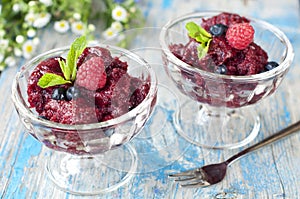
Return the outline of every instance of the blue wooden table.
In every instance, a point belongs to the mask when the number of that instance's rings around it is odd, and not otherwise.
[[[276,1],[272,0],[259,1],[255,0],[200,0],[196,1],[188,0],[158,0],[148,1],[144,0],[138,2],[146,17],[146,28],[135,39],[130,48],[137,53],[143,55],[148,62],[154,67],[158,74],[159,84],[159,93],[158,104],[155,109],[154,116],[149,122],[150,125],[130,143],[136,150],[138,155],[137,172],[129,182],[115,191],[104,195],[91,196],[87,198],[229,198],[291,198],[289,199],[300,198],[300,132],[250,155],[231,165],[225,180],[218,184],[204,189],[184,189],[179,187],[167,178],[167,174],[201,166],[205,164],[219,162],[242,149],[220,150],[205,149],[191,144],[178,135],[174,126],[172,118],[175,111],[185,99],[172,84],[163,70],[158,41],[159,30],[168,20],[193,11],[208,10],[220,10],[234,12],[263,19],[281,28],[287,35],[293,44],[295,52],[295,59],[287,76],[275,94],[255,105],[251,106],[261,117],[261,127],[258,137],[250,143],[254,143],[300,119],[300,93],[299,89],[300,79],[299,56],[300,48],[299,5],[297,0]],[[17,67],[9,68],[2,73],[0,79],[0,122],[0,198],[82,198],[61,191],[51,182],[44,169],[47,156],[49,152],[46,148],[26,133],[15,111],[10,97],[12,80],[19,68],[26,60],[20,60]],[[59,35],[50,29],[42,31],[41,38],[42,44],[38,50],[39,53],[57,47],[69,44],[75,38],[68,35]]]

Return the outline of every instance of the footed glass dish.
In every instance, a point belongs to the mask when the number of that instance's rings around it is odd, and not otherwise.
[[[253,27],[255,31],[254,38],[254,42],[262,47],[267,53],[270,60],[278,62],[279,66],[271,70],[257,74],[241,76],[221,74],[202,70],[179,59],[171,50],[172,44],[185,44],[189,42],[188,33],[185,26],[189,22],[194,22],[200,25],[204,20],[222,13],[213,11],[191,13],[170,21],[162,28],[159,39],[162,50],[162,55],[165,69],[168,75],[177,87],[189,99],[182,103],[181,107],[177,112],[175,119],[175,124],[178,130],[179,134],[192,143],[201,146],[211,148],[236,148],[245,145],[254,139],[258,133],[260,128],[260,120],[258,115],[250,105],[255,104],[274,93],[286,75],[294,58],[293,48],[288,38],[281,30],[265,21],[249,17],[250,23]]]
[[[34,58],[24,65],[16,75],[12,88],[12,99],[19,116],[27,131],[29,133],[48,148],[51,152],[46,164],[46,170],[53,181],[59,188],[71,193],[81,195],[90,195],[106,193],[114,190],[128,182],[135,172],[137,165],[137,155],[135,150],[129,143],[143,128],[155,107],[157,95],[157,81],[155,73],[151,66],[141,57],[125,49],[109,45],[97,44],[98,47],[102,47],[109,50],[113,57],[118,57],[122,62],[127,62],[128,66],[127,73],[131,76],[149,84],[150,85],[148,93],[142,102],[134,108],[119,116],[109,120],[97,123],[83,124],[63,124],[51,121],[39,116],[37,112],[29,106],[27,90],[28,84],[28,79],[35,68],[40,62],[49,58],[59,56],[66,57],[70,47],[61,48],[48,51]]]

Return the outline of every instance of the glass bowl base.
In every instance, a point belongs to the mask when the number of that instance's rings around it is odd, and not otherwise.
[[[260,127],[260,118],[253,110],[244,108],[235,109],[231,109],[223,107],[212,107],[200,104],[194,101],[186,101],[176,113],[174,118],[175,124],[179,134],[188,141],[196,145],[207,148],[222,149],[231,149],[241,147],[252,141],[258,134]]]
[[[129,181],[133,176],[137,167],[137,154],[133,147],[129,145],[124,145],[121,150],[117,149],[109,151],[103,154],[87,156],[77,156],[60,152],[51,152],[46,165],[46,170],[51,180],[62,190],[75,195],[93,195],[104,194],[115,190]]]

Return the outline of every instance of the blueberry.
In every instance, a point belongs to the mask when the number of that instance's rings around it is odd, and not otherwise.
[[[39,118],[47,120],[49,119],[45,116],[41,115],[40,114]]]
[[[227,69],[226,65],[222,64],[223,65],[220,65],[216,68],[215,73],[222,74],[226,74],[227,73]]]
[[[52,99],[59,100],[65,100],[66,98],[66,92],[65,88],[59,87],[60,88],[55,88],[53,91],[52,95]]]
[[[79,89],[73,86],[71,87],[69,87],[66,92],[66,99],[70,101],[70,100],[75,99],[80,95],[80,93]]]
[[[224,34],[227,30],[229,28],[225,25],[221,24],[216,24],[210,27],[210,33],[215,36],[220,36]]]
[[[272,61],[268,62],[265,66],[265,70],[268,71],[269,71],[279,66],[279,64],[278,63],[274,61]]]

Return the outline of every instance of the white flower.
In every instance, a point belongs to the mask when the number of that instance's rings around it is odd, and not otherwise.
[[[41,28],[47,25],[49,22],[51,18],[51,14],[49,13],[43,12],[45,13],[41,13],[36,16],[36,18],[33,23],[33,26],[37,28]]]
[[[32,25],[34,22],[36,17],[34,13],[30,12],[26,14],[25,17],[25,22],[26,22],[30,25]]]
[[[92,32],[93,32],[97,29],[96,28],[94,24],[89,24],[88,26],[88,30]]]
[[[9,67],[15,66],[16,64],[16,60],[11,56],[9,56],[5,59],[4,63]]]
[[[0,49],[4,49],[8,47],[9,43],[9,40],[5,39],[0,39]]]
[[[33,1],[28,2],[29,7],[32,7],[36,5],[36,2],[32,0]]]
[[[111,24],[111,28],[117,31],[118,32],[122,31],[123,29],[123,25],[118,21],[116,21]]]
[[[16,40],[16,42],[20,44],[23,43],[25,39],[24,36],[20,35],[17,35]]]
[[[4,59],[4,54],[2,53],[0,53],[0,64]]]
[[[5,32],[2,28],[0,31],[0,37],[3,37],[5,34]]]
[[[27,36],[30,38],[32,38],[36,36],[36,31],[33,29],[29,29],[27,32]]]
[[[121,6],[116,6],[112,11],[112,18],[117,21],[126,21],[127,19],[127,13],[126,9]]]
[[[12,10],[16,13],[18,13],[21,9],[21,5],[17,3],[15,3],[12,8]]]
[[[62,33],[64,33],[68,31],[70,27],[68,22],[65,20],[59,20],[61,21],[56,21],[54,24],[54,28],[57,32]]]
[[[137,11],[136,7],[131,7],[130,10],[131,13],[135,13]]]
[[[41,40],[37,37],[34,37],[36,38],[32,38],[34,39],[32,40],[34,45],[36,46],[39,45],[40,41]]]
[[[52,5],[53,4],[52,0],[39,0],[40,2],[47,6],[47,7]]]
[[[23,45],[22,47],[23,57],[27,59],[31,58],[33,55],[33,54],[35,51],[36,46],[34,44],[32,40],[27,40]]]
[[[117,35],[117,31],[114,29],[110,27],[111,28],[107,28],[103,33],[104,34],[102,34],[105,39],[111,39]]]
[[[14,55],[18,57],[22,56],[22,52],[21,49],[17,48],[14,48]]]
[[[74,13],[73,16],[74,19],[77,20],[81,20],[81,16],[80,13]]]
[[[83,22],[79,21],[74,22],[72,23],[71,28],[72,32],[78,35],[82,35],[85,31],[84,25]]]

